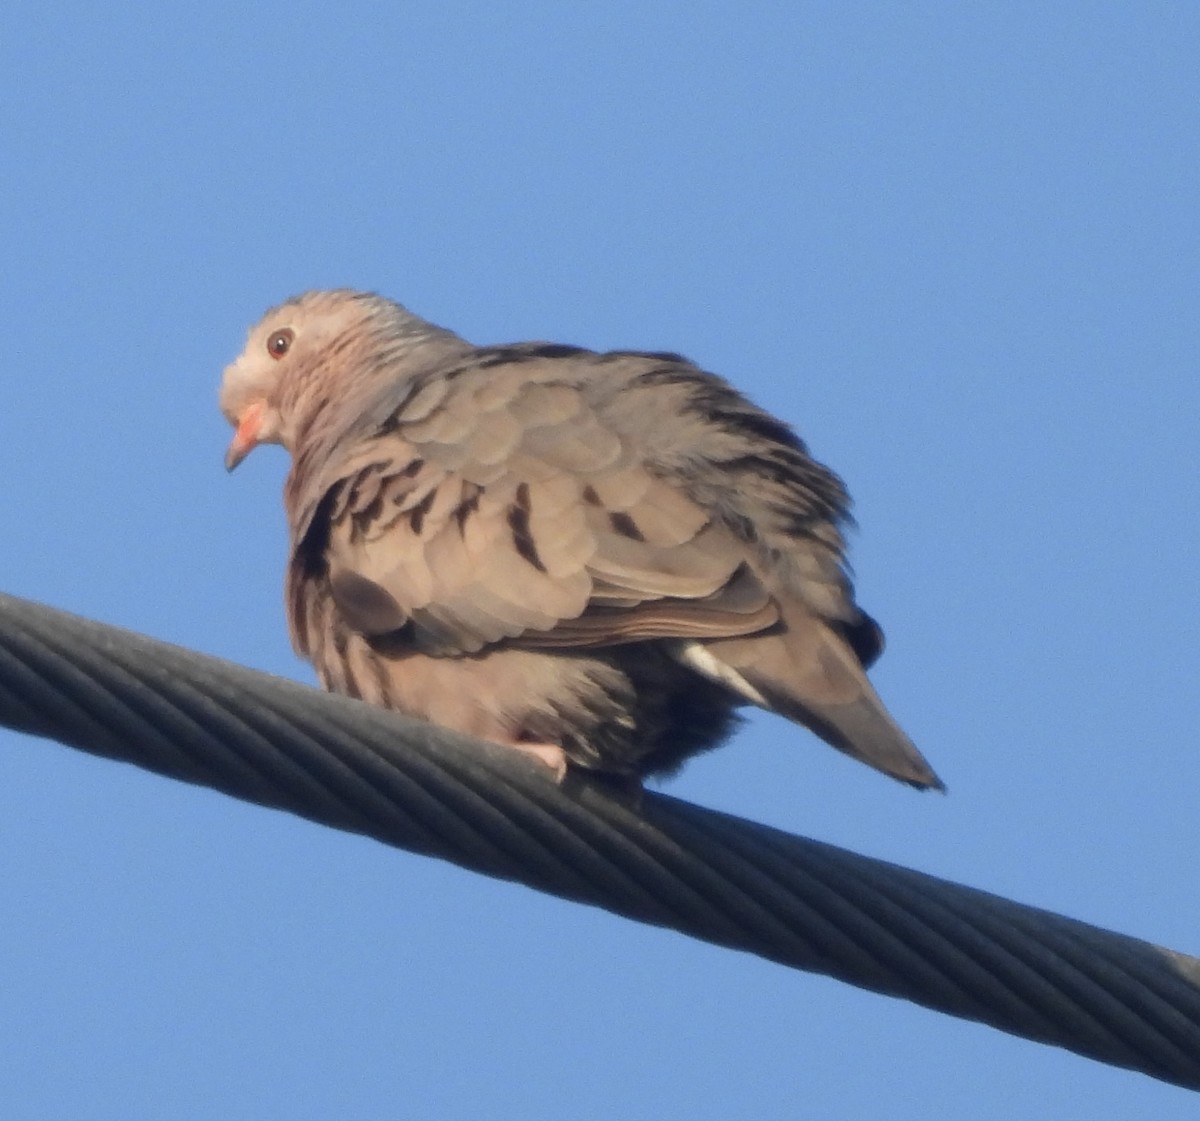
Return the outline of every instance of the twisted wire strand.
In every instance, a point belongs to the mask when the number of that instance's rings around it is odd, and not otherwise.
[[[600,785],[578,780],[556,787],[542,765],[502,747],[472,741],[404,717],[23,600],[0,595],[0,724],[398,846],[797,968],[813,971],[1193,1089],[1200,1089],[1200,960],[967,887],[653,793],[634,804]]]

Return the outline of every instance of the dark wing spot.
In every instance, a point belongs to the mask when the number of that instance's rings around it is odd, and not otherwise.
[[[616,533],[636,541],[645,541],[644,536],[631,516],[624,512],[609,513],[610,524]]]
[[[517,488],[514,505],[508,509],[507,521],[513,536],[513,543],[519,555],[539,571],[543,573],[547,571],[538,553],[529,527],[531,503],[528,485],[523,483]]]
[[[422,530],[424,521],[436,498],[437,491],[435,487],[413,508],[409,515],[410,525],[413,533],[419,536]]]
[[[453,513],[458,525],[460,533],[464,531],[467,520],[478,508],[482,494],[482,488],[477,486],[472,489],[468,489],[469,485],[463,489],[466,496],[455,509]]]
[[[401,473],[405,477],[411,478],[419,474],[425,463],[424,459],[418,457],[410,461],[405,467]]]
[[[593,506],[598,506],[602,505],[601,499],[593,487],[589,484],[584,487],[582,492],[582,496],[585,502]]]
[[[382,497],[378,495],[373,500],[360,510],[351,511],[351,542],[357,541],[365,536],[382,512]]]

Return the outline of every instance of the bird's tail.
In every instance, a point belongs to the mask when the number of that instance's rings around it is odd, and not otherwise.
[[[679,656],[693,668],[739,693],[751,702],[804,725],[839,750],[913,787],[944,790],[944,784],[886,709],[849,644],[822,620],[797,610],[776,629],[751,636],[686,643]]]

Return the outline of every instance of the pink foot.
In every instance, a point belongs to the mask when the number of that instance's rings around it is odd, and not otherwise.
[[[561,785],[567,774],[568,762],[567,757],[561,746],[555,744],[518,741],[511,741],[505,744],[535,758],[551,769],[556,784]]]

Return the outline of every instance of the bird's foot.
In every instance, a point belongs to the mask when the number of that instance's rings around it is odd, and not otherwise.
[[[565,752],[561,746],[556,744],[536,742],[528,742],[521,739],[507,742],[507,745],[535,758],[550,768],[556,785],[561,785],[566,777],[568,769],[568,760]]]
[[[592,770],[581,766],[571,765],[563,748],[556,744],[513,739],[504,741],[505,745],[531,756],[550,768],[555,784],[571,795],[590,797],[598,793],[607,801],[617,803],[635,812],[640,809],[644,789],[637,775]]]

